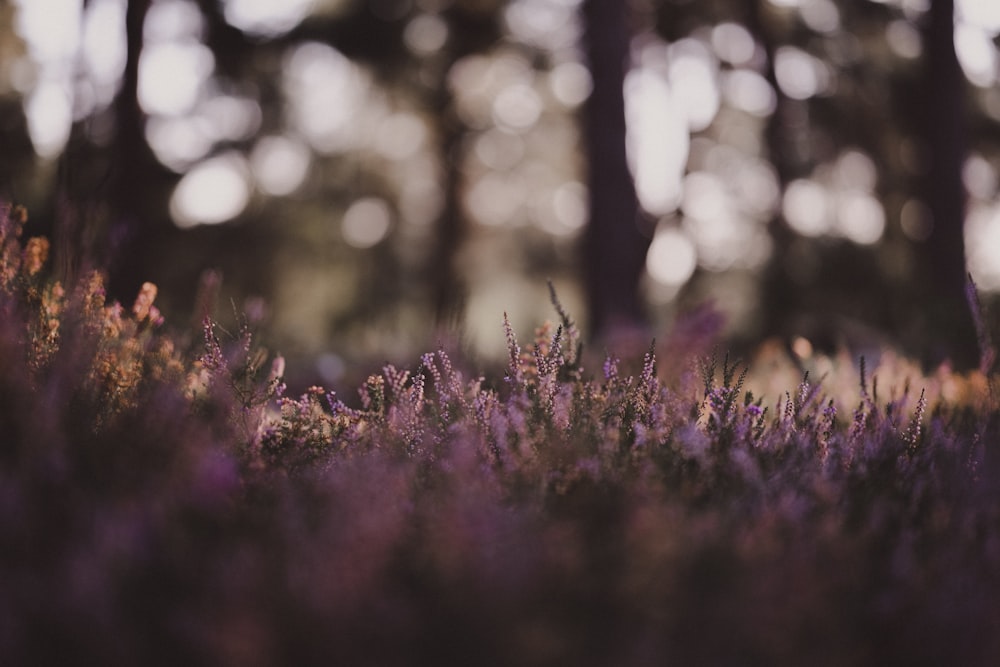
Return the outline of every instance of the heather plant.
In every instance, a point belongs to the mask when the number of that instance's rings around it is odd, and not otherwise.
[[[106,300],[99,272],[64,287],[48,275],[46,242],[21,238],[25,213],[6,206],[0,212],[0,648],[5,664],[515,664],[519,665],[778,664],[995,664],[1000,657],[1000,476],[997,377],[987,315],[977,311],[983,355],[979,370],[960,376],[943,367],[928,374],[888,351],[878,360],[814,357],[805,369],[774,349],[745,364],[713,351],[714,316],[701,309],[633,359],[584,349],[579,330],[552,292],[557,324],[544,323],[524,345],[505,316],[508,356],[502,374],[480,377],[444,349],[425,354],[409,369],[387,364],[363,382],[355,398],[314,386],[290,395],[284,384],[284,361],[260,348],[252,318],[238,317],[231,332],[210,316],[203,321],[200,343],[188,346],[155,309],[156,286],[145,284],[130,310]],[[793,377],[776,393],[770,383]]]

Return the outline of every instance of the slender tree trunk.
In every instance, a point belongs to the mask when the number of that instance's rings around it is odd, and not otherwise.
[[[974,326],[964,298],[967,274],[963,233],[966,201],[961,175],[965,154],[965,79],[957,59],[954,46],[954,0],[933,0],[924,25],[925,63],[923,137],[926,143],[928,161],[924,191],[933,219],[933,227],[929,237],[919,248],[926,292],[924,328],[928,347],[928,361],[936,362],[949,358],[960,368],[974,367],[977,359]]]
[[[784,95],[777,82],[774,66],[776,49],[775,40],[765,21],[763,0],[747,0],[745,8],[747,26],[751,32],[762,44],[767,58],[765,77],[775,92],[776,98],[775,110],[768,120],[764,134],[769,160],[777,175],[781,192],[785,191],[788,184],[802,174],[804,168],[794,148],[794,141],[789,135],[789,128],[793,127],[800,110],[795,103]],[[769,231],[777,252],[774,258],[769,262],[762,278],[763,287],[760,306],[763,313],[763,323],[762,330],[765,335],[778,335],[786,339],[791,334],[790,315],[801,307],[799,292],[788,270],[788,264],[784,259],[784,252],[794,240],[794,235],[778,212],[770,222]]]
[[[622,0],[585,0],[583,4],[586,49],[593,81],[593,90],[585,110],[585,131],[589,162],[590,218],[584,237],[584,277],[587,291],[591,331],[598,336],[610,333],[617,329],[642,327],[647,322],[638,290],[650,239],[641,228],[640,212],[633,181],[626,159],[626,130],[623,87],[628,62],[630,38],[626,18],[628,3]]]
[[[127,58],[121,87],[113,103],[116,127],[112,158],[111,208],[113,220],[109,239],[111,263],[111,291],[114,296],[127,300],[133,297],[143,280],[144,254],[150,245],[151,221],[144,220],[144,211],[150,210],[146,200],[150,191],[145,179],[150,178],[150,151],[145,139],[144,128],[145,116],[138,101],[139,62],[143,45],[143,28],[151,0],[128,0],[126,15],[126,32]]]
[[[435,87],[429,101],[437,126],[437,137],[443,169],[444,202],[437,224],[434,247],[429,258],[429,270],[435,326],[447,328],[462,322],[468,290],[466,282],[457,267],[457,257],[469,234],[468,221],[462,209],[460,198],[463,182],[463,168],[460,151],[467,130],[455,112],[454,97],[446,81],[447,74],[455,63],[468,55],[482,51],[500,37],[493,15],[483,15],[454,7],[445,12],[452,33],[442,55]]]
[[[437,221],[435,244],[430,256],[429,264],[435,324],[439,327],[447,327],[462,322],[466,287],[456,267],[458,254],[468,233],[467,225],[459,202],[463,176],[460,149],[464,132],[459,120],[455,116],[452,95],[443,74],[433,96],[432,106],[437,125],[439,147],[442,160],[444,197],[443,207]],[[449,54],[448,67],[457,60]],[[442,68],[444,74],[448,68]]]

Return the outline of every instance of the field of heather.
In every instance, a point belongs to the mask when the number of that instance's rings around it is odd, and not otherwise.
[[[159,315],[151,283],[127,306],[107,302],[98,272],[62,286],[48,275],[46,240],[22,238],[24,211],[7,208],[0,217],[0,648],[4,664],[201,665],[993,665],[1000,659],[1000,427],[994,350],[981,326],[982,368],[960,376],[944,367],[929,373],[887,351],[878,362],[816,356],[804,372],[779,350],[763,351],[746,366],[690,333],[666,338],[635,358],[595,357],[553,293],[553,324],[542,324],[531,341],[519,341],[501,313],[510,353],[505,371],[486,378],[446,349],[429,352],[404,369],[388,365],[348,397],[315,386],[296,396],[285,393],[283,360],[258,348],[249,322],[229,332],[210,318],[196,337],[175,329]]]

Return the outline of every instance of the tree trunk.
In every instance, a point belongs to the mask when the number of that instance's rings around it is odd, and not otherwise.
[[[959,368],[973,368],[977,362],[975,331],[965,298],[967,274],[963,233],[966,199],[961,175],[966,151],[964,131],[966,83],[954,49],[954,0],[933,0],[924,25],[925,59],[923,137],[926,143],[928,161],[924,191],[933,219],[931,235],[920,246],[923,281],[926,290],[924,327],[929,362],[935,363],[948,358]]]
[[[585,131],[589,162],[590,220],[584,236],[584,278],[587,291],[591,331],[596,337],[611,333],[618,329],[632,329],[645,326],[646,318],[638,290],[650,239],[642,230],[639,207],[632,177],[626,158],[626,130],[623,89],[629,54],[629,33],[626,20],[627,3],[620,0],[585,0],[583,4],[586,50],[593,82],[593,90],[585,110]]]
[[[112,156],[111,208],[112,216],[109,243],[111,281],[109,288],[112,295],[126,301],[134,297],[138,288],[146,278],[143,274],[144,258],[147,248],[151,248],[152,220],[144,220],[144,212],[150,210],[148,203],[151,156],[144,132],[145,116],[138,101],[139,61],[143,45],[143,27],[151,0],[128,0],[126,15],[126,32],[127,58],[121,87],[113,103],[116,127]]]

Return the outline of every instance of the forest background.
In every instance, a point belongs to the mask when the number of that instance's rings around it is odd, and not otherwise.
[[[128,304],[146,279],[160,285],[159,303],[172,326],[199,325],[198,286],[223,280],[218,302],[261,320],[271,346],[288,358],[290,383],[337,385],[354,364],[412,359],[449,331],[486,360],[504,356],[503,312],[520,330],[552,317],[546,281],[596,339],[660,336],[680,312],[710,302],[724,316],[729,340],[737,349],[772,337],[803,355],[840,346],[870,356],[888,341],[926,363],[977,364],[975,331],[964,298],[969,272],[989,305],[1000,293],[1000,4],[987,0],[713,0],[288,0],[6,0],[0,4],[0,195],[29,208],[29,233],[53,238],[58,275],[68,279],[92,262],[109,269],[111,294]]]

